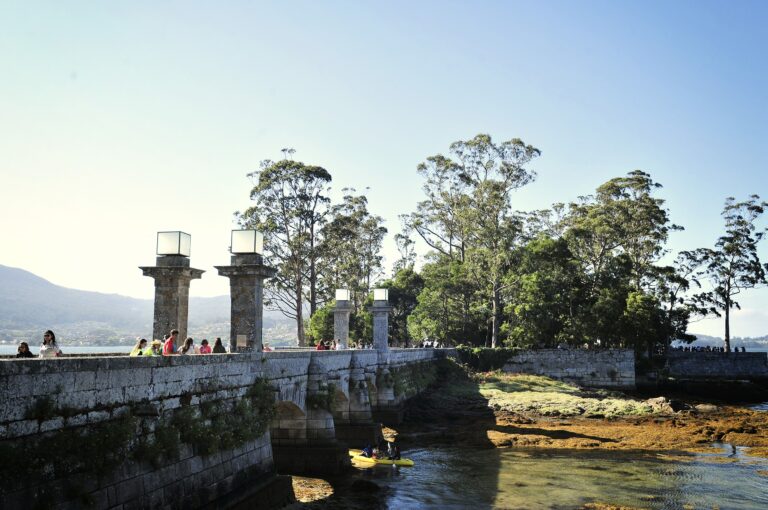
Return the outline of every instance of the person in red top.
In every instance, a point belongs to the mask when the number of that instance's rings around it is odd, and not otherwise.
[[[207,339],[203,339],[201,343],[201,345],[199,349],[199,354],[209,354],[213,351],[212,350]]]
[[[316,350],[320,351],[321,350],[326,350],[326,348],[324,342],[320,341],[318,341],[316,348]]]
[[[163,347],[163,356],[172,355],[176,353],[176,347],[175,343],[177,338],[179,334],[178,330],[175,329],[171,331],[170,336],[166,340]]]

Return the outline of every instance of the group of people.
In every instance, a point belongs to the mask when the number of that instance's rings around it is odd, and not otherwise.
[[[62,352],[56,342],[56,338],[54,332],[48,329],[43,336],[43,341],[40,348],[39,355],[40,358],[49,358],[61,356]],[[18,345],[16,358],[33,358],[36,356],[31,352],[27,342],[22,342]]]
[[[343,345],[335,340],[326,340],[324,341],[318,341],[316,346],[316,350],[320,351],[321,350],[343,350]]]
[[[377,445],[373,447],[369,444],[362,449],[361,456],[377,459],[400,460],[401,456],[399,447],[394,443],[381,439]]]
[[[674,347],[670,350],[676,351],[689,352],[725,352],[725,348],[721,346],[680,346]],[[739,346],[732,348],[732,352],[746,352],[746,348],[744,346],[738,347]]]
[[[193,338],[188,337],[181,347],[177,347],[178,330],[174,329],[161,341],[156,339],[151,342],[144,338],[139,338],[130,353],[130,356],[159,356],[222,353],[228,352],[218,336],[212,348],[207,339],[203,339],[199,347],[194,344]],[[56,342],[56,337],[53,331],[47,330],[44,334],[38,357],[43,358],[50,358],[62,356],[63,352]],[[35,358],[27,342],[19,342],[16,358]],[[271,350],[265,343],[264,351]]]
[[[149,343],[148,340],[143,338],[139,339],[130,353],[130,356],[158,356],[183,355],[221,353],[227,352],[220,337],[217,338],[212,348],[206,338],[202,340],[200,346],[196,346],[192,337],[188,337],[184,342],[182,346],[177,348],[177,340],[179,335],[179,331],[175,329],[165,336],[163,341],[156,339]]]

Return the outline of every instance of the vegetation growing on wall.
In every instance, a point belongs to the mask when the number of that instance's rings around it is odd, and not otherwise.
[[[434,383],[438,377],[438,368],[435,363],[421,363],[417,364],[406,365],[392,369],[393,389],[395,396],[401,396],[410,397],[422,391]]]
[[[317,393],[308,393],[306,397],[306,404],[309,409],[323,409],[331,412],[334,408],[336,396],[335,395],[335,385],[331,383],[320,387]]]
[[[30,480],[45,478],[62,478],[79,473],[102,475],[109,472],[120,464],[129,453],[131,440],[135,437],[137,420],[133,417],[128,416],[104,423],[83,427],[62,430],[33,439],[25,438],[0,443],[0,476],[4,482],[0,486],[0,493],[9,492],[23,485],[28,485]]]
[[[460,345],[456,348],[460,363],[467,365],[473,370],[483,372],[501,369],[509,358],[515,355],[520,350],[515,348],[497,348],[495,349]]]
[[[275,414],[273,389],[261,378],[248,388],[243,398],[228,401],[207,401],[198,406],[185,406],[160,419],[141,419],[130,415],[86,427],[63,429],[39,436],[0,441],[0,494],[14,490],[21,486],[29,486],[31,481],[68,478],[72,475],[105,476],[126,460],[145,462],[157,467],[178,458],[180,444],[191,444],[198,454],[205,455],[238,447],[263,435]],[[42,421],[61,415],[50,398],[44,397],[36,400],[26,413],[27,418]],[[80,496],[82,501],[86,499],[76,484],[68,484],[68,492]]]

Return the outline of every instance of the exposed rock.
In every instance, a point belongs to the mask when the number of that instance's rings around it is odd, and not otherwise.
[[[699,404],[694,406],[694,408],[697,412],[702,413],[711,413],[716,412],[720,409],[716,406],[711,404]]]
[[[649,405],[657,412],[667,414],[673,414],[688,408],[687,404],[681,401],[674,399],[668,399],[662,396],[660,397],[652,398],[644,401]]]

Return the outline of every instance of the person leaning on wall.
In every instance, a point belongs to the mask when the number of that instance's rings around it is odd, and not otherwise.
[[[27,342],[21,342],[18,347],[17,352],[16,358],[34,358],[34,356],[30,350]]]
[[[227,352],[225,347],[223,346],[222,341],[220,337],[217,337],[213,348],[213,353],[219,354],[220,353],[225,353]]]
[[[61,349],[57,346],[55,334],[51,330],[47,330],[44,334],[43,339],[43,344],[41,345],[39,357],[42,358],[47,358],[60,357],[62,353]]]

